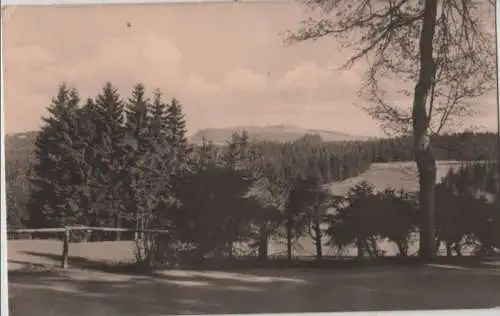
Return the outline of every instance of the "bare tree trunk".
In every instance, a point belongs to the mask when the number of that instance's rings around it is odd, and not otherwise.
[[[117,229],[121,228],[121,221],[119,213],[116,213],[115,218],[115,225]],[[116,231],[116,241],[120,241],[121,239],[121,233],[120,231]]]
[[[435,199],[435,192],[436,170],[434,158],[430,152],[419,152],[417,155],[417,163],[420,178],[419,181],[420,186],[419,199],[420,210],[422,218],[420,230],[420,256],[427,261],[433,261],[436,255],[436,242],[435,231],[436,231],[434,203]]]
[[[316,219],[314,222],[314,231],[315,237],[314,235],[315,240],[316,252],[316,258],[317,260],[321,260],[322,258],[322,245],[321,238],[322,236],[320,226],[320,222],[318,218],[316,218]]]
[[[377,239],[373,237],[371,237],[370,236],[368,245],[372,250],[372,252],[375,257],[378,257],[380,253],[378,246]]]
[[[370,258],[371,260],[374,256],[374,255],[373,251],[370,246],[369,241],[367,239],[363,239],[362,244],[363,244],[363,248],[367,251]]]
[[[228,241],[227,243],[228,251],[228,255],[229,259],[232,259],[234,254],[233,253],[233,241]]]
[[[360,238],[357,238],[356,243],[357,253],[357,257],[359,258],[363,258],[364,256],[364,247],[362,242]]]
[[[136,232],[135,230],[134,237],[135,241],[138,241],[139,239],[139,232],[140,228],[139,221],[139,215],[137,210],[135,210],[135,226]]]
[[[67,269],[68,267],[69,248],[70,238],[70,231],[66,225],[65,230],[63,242],[63,250],[62,261],[61,265],[63,269]]]
[[[435,246],[435,227],[434,192],[436,177],[436,169],[435,160],[431,150],[430,141],[428,133],[429,119],[426,107],[427,103],[427,98],[432,86],[436,67],[433,58],[433,40],[436,27],[437,5],[438,0],[425,0],[425,5],[422,29],[419,43],[420,59],[420,67],[419,78],[415,88],[412,112],[415,158],[419,175],[419,205],[422,218],[422,224],[420,228],[420,256],[427,261],[432,261],[436,255]]]
[[[398,240],[400,241],[396,241],[396,245],[398,249],[399,255],[402,257],[407,257],[408,255],[408,247],[405,243],[404,241]]]
[[[445,241],[446,245],[446,253],[447,257],[452,257],[452,247],[451,242],[447,241]]]
[[[265,224],[266,223],[262,223],[259,228],[259,237],[258,254],[259,260],[263,261],[267,260],[268,256],[268,237],[267,228]]]
[[[288,218],[286,225],[286,230],[287,230],[286,234],[287,240],[287,255],[288,261],[291,261],[292,259],[292,222],[290,218]]]

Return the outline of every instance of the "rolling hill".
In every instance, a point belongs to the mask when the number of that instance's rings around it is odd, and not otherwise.
[[[5,157],[6,161],[15,161],[27,159],[32,155],[34,149],[34,145],[36,138],[38,134],[38,131],[32,131],[28,132],[8,135],[5,135]]]
[[[222,144],[230,140],[233,134],[244,130],[248,132],[250,139],[254,141],[273,141],[284,142],[296,140],[307,134],[318,135],[322,138],[323,141],[336,141],[359,140],[367,140],[371,137],[363,136],[358,136],[334,131],[314,129],[308,129],[299,127],[292,125],[273,125],[271,126],[258,126],[236,127],[202,129],[190,137],[190,140],[194,143],[200,143],[204,138],[217,144]]]
[[[190,142],[197,144],[202,142],[203,138],[216,144],[224,144],[228,141],[230,141],[233,134],[245,130],[247,131],[251,140],[256,141],[270,141],[283,142],[296,140],[307,134],[320,135],[323,141],[367,140],[371,137],[361,136],[357,136],[339,132],[323,130],[307,129],[291,125],[277,125],[273,126],[234,127],[224,128],[213,128],[200,130],[188,138]],[[31,154],[33,150],[35,141],[38,131],[30,131],[25,133],[9,134],[5,136],[5,150],[6,160],[12,159],[17,160],[21,157],[25,158]]]
[[[376,190],[382,190],[388,188],[392,188],[397,190],[402,189],[408,192],[417,192],[419,187],[417,170],[415,162],[409,161],[402,162],[372,163],[368,169],[360,175],[338,182],[334,182],[326,186],[329,191],[335,195],[344,195],[348,192],[350,188],[362,181],[366,181],[374,186]],[[352,139],[363,139],[363,137],[358,138],[346,134],[329,131],[303,129],[298,127],[287,125],[276,125],[278,126],[256,127],[245,128],[254,140],[283,141],[298,139],[307,133],[311,134],[315,133],[319,135],[326,141],[338,141]],[[6,161],[19,162],[25,162],[30,160],[34,147],[34,142],[38,133],[37,131],[31,131],[25,133],[6,135],[5,140],[5,149]],[[241,128],[236,127],[232,128],[208,129],[201,130],[191,137],[191,142],[196,142],[201,141],[204,137],[216,143],[223,143],[231,138],[232,133],[243,130]],[[456,170],[461,166],[467,163],[466,161],[444,160],[437,160],[437,183],[441,182],[450,169]]]
[[[341,196],[345,196],[352,187],[361,182],[365,181],[372,185],[376,191],[381,191],[388,188],[399,190],[403,190],[407,192],[418,192],[419,188],[419,184],[417,168],[415,163],[411,161],[405,162],[374,163],[364,172],[358,176],[347,179],[343,181],[330,183],[324,188],[329,190],[334,195]],[[457,171],[460,167],[470,163],[466,161],[436,161],[436,182],[441,183],[450,169]],[[489,201],[494,200],[494,195],[485,192],[482,192]]]

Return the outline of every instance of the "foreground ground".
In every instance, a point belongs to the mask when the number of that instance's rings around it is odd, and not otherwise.
[[[51,250],[48,243],[25,242],[9,245],[9,287],[11,315],[140,315],[250,313],[357,311],[374,310],[452,309],[465,308],[484,308],[500,306],[500,268],[493,263],[479,267],[439,266],[421,266],[379,267],[348,269],[250,269],[229,272],[213,271],[163,271],[147,276],[119,274],[85,269],[77,264],[85,259],[90,262],[95,260],[118,261],[125,260],[131,254],[107,244],[107,250],[81,245],[72,248],[71,254],[72,269],[66,272],[46,268],[52,265],[56,265],[60,248],[58,243],[54,243]]]

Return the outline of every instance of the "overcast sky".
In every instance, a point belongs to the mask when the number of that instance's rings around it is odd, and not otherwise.
[[[175,97],[183,103],[189,131],[193,133],[200,128],[277,124],[294,124],[302,127],[326,129],[361,135],[381,135],[377,124],[355,105],[362,102],[356,95],[361,83],[362,70],[339,72],[334,70],[350,55],[351,51],[339,51],[335,42],[330,39],[290,46],[284,45],[282,31],[296,28],[301,20],[307,16],[303,7],[296,3],[251,3],[130,5],[110,5],[19,7],[7,9],[8,18],[4,21],[4,48],[6,133],[21,132],[38,128],[51,98],[57,91],[58,83],[65,81],[79,90],[84,98],[95,95],[106,81],[114,83],[125,97],[136,82],[144,82],[149,92],[159,87],[167,98]],[[486,109],[473,123],[495,129],[495,99],[486,100]]]

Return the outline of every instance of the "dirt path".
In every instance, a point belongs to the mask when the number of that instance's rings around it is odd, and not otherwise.
[[[147,315],[192,314],[310,312],[436,309],[500,307],[500,266],[477,268],[463,268],[445,265],[430,267],[381,267],[350,269],[255,269],[238,272],[222,272],[168,271],[146,277],[114,274],[75,268],[82,262],[130,262],[133,258],[132,247],[126,242],[117,243],[75,244],[70,248],[70,264],[73,268],[65,273],[45,269],[59,264],[61,246],[59,242],[45,241],[20,241],[8,243],[10,309],[13,316],[96,315]],[[26,271],[27,267],[43,267],[42,271]]]
[[[216,272],[172,271],[160,273],[152,277],[129,276],[86,271],[71,271],[65,275],[49,272],[28,272],[14,271],[10,273],[9,282],[11,315],[111,315],[219,314],[224,313],[330,312],[340,311],[481,308],[500,306],[500,274],[496,271],[460,271],[435,268],[399,268],[390,271],[376,268],[358,272],[290,269],[280,270],[255,270],[238,273]]]

